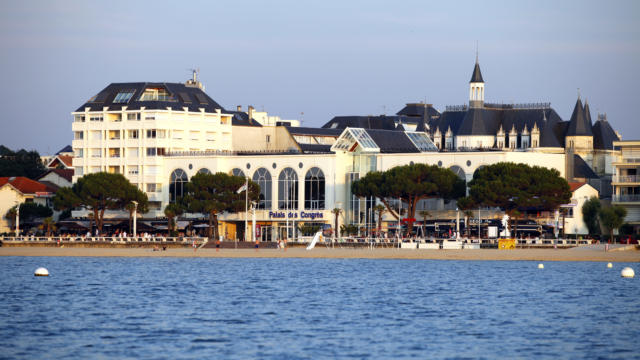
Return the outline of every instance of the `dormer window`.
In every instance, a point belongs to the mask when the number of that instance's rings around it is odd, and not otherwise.
[[[135,90],[122,90],[117,94],[113,101],[113,103],[128,103],[131,98],[135,92]]]
[[[139,101],[172,101],[174,100],[170,93],[166,89],[162,87],[150,87],[145,89]]]

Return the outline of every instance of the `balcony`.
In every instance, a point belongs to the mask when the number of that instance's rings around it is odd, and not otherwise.
[[[616,175],[612,177],[612,182],[615,183],[640,183],[640,176],[638,175]]]
[[[612,202],[640,202],[640,194],[634,194],[630,195],[613,195],[612,198]]]

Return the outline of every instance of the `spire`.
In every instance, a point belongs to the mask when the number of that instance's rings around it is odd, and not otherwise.
[[[477,57],[476,56],[476,61],[472,76],[470,82],[471,83],[484,83],[480,69],[480,68]]]
[[[585,119],[586,123],[590,126],[592,125],[592,119],[590,114],[590,110],[587,99],[585,99],[584,111]]]
[[[587,119],[585,115],[585,109],[580,98],[578,98],[575,105],[569,124],[566,136],[591,136],[593,135],[590,122],[587,122]]]

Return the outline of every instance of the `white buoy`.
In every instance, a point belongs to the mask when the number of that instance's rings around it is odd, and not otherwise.
[[[541,263],[539,264],[538,265],[538,269],[544,269],[544,265]]]
[[[49,276],[49,273],[47,269],[43,267],[41,267],[36,269],[34,275],[37,276]]]
[[[627,278],[632,278],[636,275],[635,274],[633,269],[629,267],[625,267],[621,272],[621,276]]]
[[[607,266],[607,268],[612,268],[612,263],[608,263]]]

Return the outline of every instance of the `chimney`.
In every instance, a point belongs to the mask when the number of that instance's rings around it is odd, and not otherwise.
[[[248,107],[248,115],[249,123],[252,124],[253,119],[253,115],[254,107],[250,105]]]
[[[241,105],[237,105],[237,111],[240,112],[242,111],[242,106]]]

